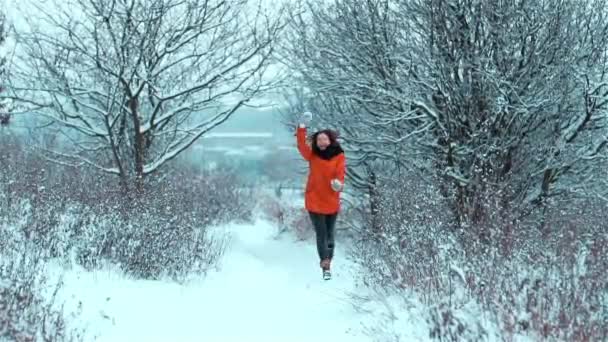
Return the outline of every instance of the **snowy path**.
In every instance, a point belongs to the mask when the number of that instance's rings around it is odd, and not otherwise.
[[[288,235],[278,240],[273,239],[276,229],[267,223],[261,222],[255,225],[230,226],[231,242],[218,272],[211,272],[207,278],[185,286],[164,282],[129,280],[113,272],[79,273],[73,272],[66,274],[64,294],[71,303],[82,302],[85,327],[98,336],[98,341],[165,341],[169,342],[206,341],[371,341],[371,338],[361,333],[361,322],[365,322],[369,315],[357,311],[349,301],[348,292],[354,290],[353,265],[342,258],[341,251],[337,249],[333,280],[322,281],[313,243],[307,242],[296,243]]]

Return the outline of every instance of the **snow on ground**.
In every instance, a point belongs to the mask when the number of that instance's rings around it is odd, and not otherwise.
[[[229,246],[218,270],[211,272],[206,278],[192,281],[182,286],[168,281],[132,280],[113,270],[86,272],[75,269],[64,274],[64,287],[61,300],[66,301],[66,310],[81,305],[82,314],[76,322],[101,341],[161,341],[174,342],[197,341],[335,341],[374,341],[365,332],[365,325],[372,325],[377,320],[387,320],[381,313],[387,311],[385,304],[363,310],[352,302],[349,292],[364,296],[366,289],[356,288],[354,276],[358,269],[343,256],[343,249],[338,248],[333,268],[333,279],[327,282],[322,279],[313,242],[296,242],[287,235],[277,238],[276,229],[271,223],[261,220],[252,225],[231,225],[221,228],[231,235]],[[402,313],[398,328],[407,333],[407,341],[425,341],[428,331],[420,317],[413,319],[410,313]]]

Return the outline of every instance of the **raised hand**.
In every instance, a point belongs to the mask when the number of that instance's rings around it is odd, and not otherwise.
[[[300,125],[309,125],[312,120],[312,116],[313,116],[311,112],[308,111],[303,113],[300,116],[300,121],[299,119]]]

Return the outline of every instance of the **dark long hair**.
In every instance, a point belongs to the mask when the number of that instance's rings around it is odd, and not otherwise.
[[[320,157],[320,158],[328,160],[344,152],[340,145],[338,141],[338,132],[328,129],[324,129],[314,133],[311,137],[311,146],[313,153]],[[330,141],[330,145],[324,150],[320,150],[317,144],[317,138],[319,134],[324,134],[328,136]]]

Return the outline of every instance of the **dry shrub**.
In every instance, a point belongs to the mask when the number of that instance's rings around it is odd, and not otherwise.
[[[224,249],[223,237],[208,233],[213,226],[235,220],[250,220],[254,203],[249,192],[232,170],[220,169],[213,172],[198,173],[192,168],[176,165],[149,179],[142,193],[123,193],[116,178],[89,170],[62,166],[49,162],[26,149],[21,141],[13,139],[5,143],[0,162],[4,166],[0,171],[0,179],[6,180],[0,187],[0,199],[7,223],[40,249],[45,258],[61,258],[69,262],[75,261],[88,268],[96,267],[105,262],[117,263],[124,271],[134,276],[149,279],[168,277],[180,281],[189,274],[205,272],[216,264]]]
[[[288,233],[293,234],[297,240],[303,241],[311,239],[314,235],[314,231],[307,210],[303,208],[292,205],[279,195],[271,195],[263,193],[258,196],[261,211],[264,216],[269,219],[277,225],[278,229],[277,235]]]
[[[489,219],[464,229],[454,229],[449,210],[438,191],[434,187],[412,179],[402,179],[397,185],[394,181],[381,185],[382,203],[379,213],[381,232],[362,230],[354,252],[358,262],[369,269],[362,276],[368,285],[394,289],[407,293],[406,289],[413,289],[428,308],[428,320],[431,338],[439,340],[491,340],[498,337],[492,336],[493,326],[500,332],[501,339],[510,340],[516,335],[527,335],[533,338],[564,341],[591,341],[608,339],[608,316],[605,311],[607,303],[605,293],[608,283],[605,272],[608,267],[608,237],[605,232],[608,216],[601,203],[588,198],[576,198],[560,203],[547,202],[547,209],[543,211],[529,210],[524,220],[513,211],[507,211],[495,194],[488,193],[482,201]],[[364,226],[372,226],[369,210],[360,217]],[[417,195],[403,196],[404,192]]]
[[[61,283],[51,284],[48,279],[44,277],[44,266],[36,256],[34,250],[27,253],[4,253],[0,254],[0,340],[5,341],[28,342],[38,341],[53,342],[61,342],[84,341],[83,335],[84,331],[77,330],[69,327],[67,320],[68,317],[61,306],[56,304],[56,296],[61,287]],[[50,289],[54,291],[49,295],[44,292]]]

